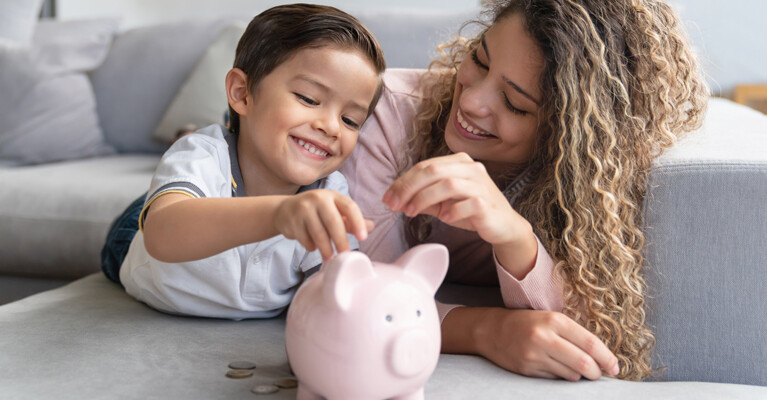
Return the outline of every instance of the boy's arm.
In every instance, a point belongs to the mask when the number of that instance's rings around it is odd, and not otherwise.
[[[162,195],[153,201],[150,208],[146,210],[146,218],[143,223],[143,231],[146,250],[153,257],[164,262],[182,262],[205,258],[244,244],[264,240],[279,234],[274,222],[274,216],[277,209],[288,196],[262,196],[235,198],[194,198],[178,193],[168,193]]]

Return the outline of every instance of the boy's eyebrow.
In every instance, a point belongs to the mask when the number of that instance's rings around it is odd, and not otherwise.
[[[542,104],[537,100],[530,94],[524,90],[518,85],[505,76],[501,75],[501,76],[505,83],[513,88],[513,89],[529,99],[537,105],[539,106]],[[491,59],[485,40],[484,35],[481,39],[481,44],[484,50],[489,63]]]
[[[332,94],[336,92],[335,90],[328,86],[324,84],[309,76],[303,74],[296,76],[295,80],[302,80],[315,86],[316,86],[322,90],[328,92]],[[351,107],[358,109],[366,114],[368,111],[368,107],[361,104],[357,102],[352,100],[351,103]]]

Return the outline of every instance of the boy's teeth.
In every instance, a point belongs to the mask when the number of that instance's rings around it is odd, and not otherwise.
[[[329,154],[328,153],[324,151],[319,149],[313,145],[301,139],[297,140],[299,144],[310,152],[317,155],[323,156],[327,156]]]

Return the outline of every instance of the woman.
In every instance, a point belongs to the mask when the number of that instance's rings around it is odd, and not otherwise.
[[[656,0],[509,0],[491,6],[492,23],[476,38],[443,46],[444,59],[433,63],[428,72],[392,71],[386,77],[387,87],[375,113],[361,132],[358,148],[342,170],[349,181],[351,195],[377,227],[360,247],[374,259],[391,260],[414,243],[442,242],[451,250],[451,264],[446,281],[479,284],[500,282],[507,308],[442,307],[443,352],[480,354],[506,369],[526,375],[570,380],[599,378],[603,373],[633,380],[649,377],[654,336],[645,324],[645,291],[641,208],[651,161],[674,142],[677,134],[697,128],[708,94],[675,12],[666,4]]]

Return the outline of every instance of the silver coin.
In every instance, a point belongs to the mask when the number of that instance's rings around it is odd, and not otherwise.
[[[237,369],[246,370],[255,369],[256,367],[257,366],[253,363],[248,361],[234,361],[229,363],[228,367],[232,369]]]
[[[251,388],[251,392],[257,394],[270,394],[275,393],[279,391],[279,387],[274,385],[268,384],[258,384],[260,385],[256,385]]]
[[[252,370],[242,369],[229,369],[231,370],[227,371],[226,376],[230,378],[237,379],[247,378],[253,376],[253,372]]]
[[[278,386],[280,388],[296,388],[298,385],[298,381],[295,379],[288,378],[290,379],[284,379],[280,381],[274,382],[274,385]]]

